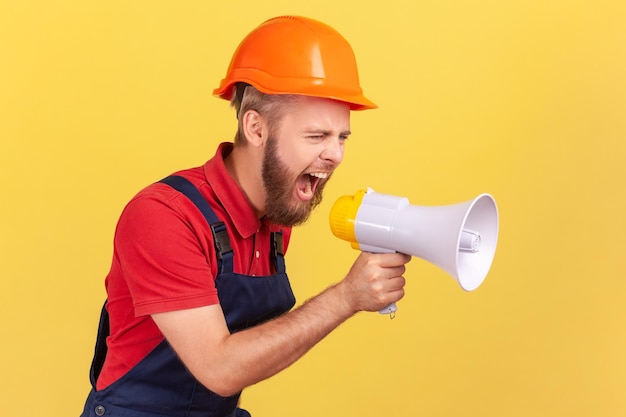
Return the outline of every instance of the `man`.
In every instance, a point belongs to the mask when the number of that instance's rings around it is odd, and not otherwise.
[[[231,102],[237,113],[238,128],[234,143],[221,143],[214,157],[201,167],[181,171],[142,190],[124,209],[116,229],[113,264],[106,280],[108,299],[103,311],[91,376],[93,387],[81,416],[155,417],[160,416],[217,417],[250,415],[236,406],[242,389],[278,373],[294,362],[345,320],[360,311],[377,311],[403,297],[405,265],[411,257],[400,254],[360,254],[345,278],[294,310],[295,301],[285,272],[284,255],[294,225],[303,223],[321,199],[322,189],[343,158],[345,140],[350,136],[350,111],[377,107],[361,94],[354,55],[348,43],[333,29],[320,22],[303,17],[284,16],[268,20],[249,34],[236,50],[226,76],[214,94]]]

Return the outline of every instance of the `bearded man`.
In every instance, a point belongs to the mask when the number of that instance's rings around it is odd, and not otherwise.
[[[107,300],[103,309],[91,374],[92,388],[81,416],[161,417],[166,416],[209,417],[246,416],[250,413],[237,407],[240,391],[285,369],[348,318],[360,311],[377,311],[403,297],[405,265],[411,257],[400,254],[360,254],[344,279],[292,310],[295,301],[286,273],[284,257],[291,235],[291,228],[306,221],[312,209],[321,201],[323,188],[343,159],[345,142],[350,134],[350,111],[377,107],[362,95],[352,49],[339,33],[321,22],[302,17],[284,16],[266,21],[247,36],[236,50],[226,76],[214,95],[229,100],[237,113],[238,127],[234,142],[222,142],[213,158],[200,167],[180,171],[140,191],[126,206],[116,227],[113,262],[106,280]]]

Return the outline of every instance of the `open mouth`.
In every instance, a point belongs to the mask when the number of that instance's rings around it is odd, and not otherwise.
[[[316,188],[320,181],[325,179],[330,175],[325,172],[312,172],[305,174],[301,175],[298,180],[296,189],[301,199],[306,200],[312,199],[315,193]]]

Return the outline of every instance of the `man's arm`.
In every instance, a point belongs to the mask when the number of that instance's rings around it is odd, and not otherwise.
[[[405,264],[410,260],[410,256],[401,254],[377,254],[361,253],[345,278],[339,283],[329,288],[294,310],[266,323],[232,334],[228,330],[221,307],[217,305],[163,313],[153,314],[153,319],[165,337],[194,376],[210,390],[222,396],[230,396],[248,386],[270,377],[291,365],[344,321],[359,311],[377,311],[403,297]]]

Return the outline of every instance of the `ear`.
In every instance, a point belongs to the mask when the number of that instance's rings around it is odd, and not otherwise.
[[[243,117],[242,129],[247,141],[251,145],[257,147],[264,146],[267,138],[267,127],[265,119],[255,110],[248,110]]]

